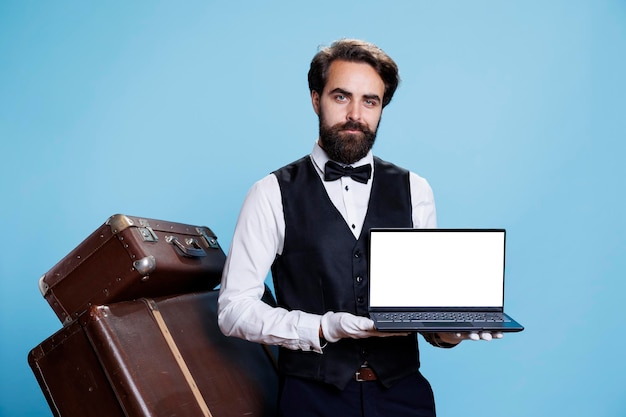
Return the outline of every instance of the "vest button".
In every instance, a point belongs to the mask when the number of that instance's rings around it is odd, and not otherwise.
[[[364,301],[364,297],[358,297],[357,300],[358,303],[362,304]]]
[[[354,251],[354,256],[355,258],[359,258],[361,255],[360,251],[356,251],[355,253]]]
[[[363,277],[361,276],[357,276],[356,278],[356,282],[359,283],[363,282]]]

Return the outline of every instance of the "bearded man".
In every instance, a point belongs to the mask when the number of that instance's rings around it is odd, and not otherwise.
[[[399,83],[398,68],[394,61],[376,45],[358,40],[340,40],[319,51],[312,60],[308,76],[312,106],[319,119],[319,137],[310,154],[273,172],[251,188],[242,207],[224,271],[219,298],[219,325],[224,334],[279,347],[279,370],[281,374],[280,416],[435,416],[435,407],[432,389],[420,370],[417,333],[392,334],[376,331],[372,321],[367,317],[368,295],[367,242],[369,229],[375,227],[414,228],[436,228],[435,204],[431,188],[425,179],[414,173],[373,156],[371,151],[384,108],[389,104]],[[448,348],[473,335],[424,332],[423,337],[434,346]],[[271,307],[263,302],[264,280],[271,269],[278,307]]]

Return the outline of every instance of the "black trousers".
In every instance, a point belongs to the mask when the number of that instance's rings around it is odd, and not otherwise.
[[[399,381],[390,388],[385,388],[378,381],[360,382],[352,379],[344,390],[340,390],[333,386],[319,382],[286,376],[283,381],[279,402],[279,417],[286,417],[432,417],[436,416],[433,392],[429,382],[418,372]]]

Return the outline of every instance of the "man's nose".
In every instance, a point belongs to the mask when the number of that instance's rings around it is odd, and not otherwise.
[[[356,104],[355,102],[351,103],[348,109],[347,118],[350,121],[360,121],[361,119],[361,109],[357,102]]]

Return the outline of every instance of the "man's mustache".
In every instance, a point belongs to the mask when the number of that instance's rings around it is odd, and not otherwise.
[[[363,132],[369,132],[369,128],[366,126],[360,123],[352,121],[347,122],[341,126],[341,130],[357,130]]]

